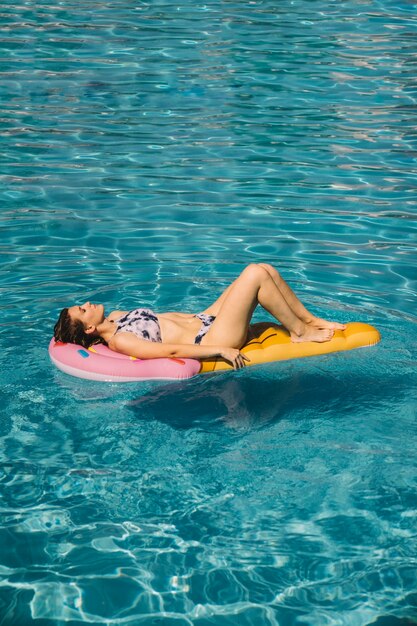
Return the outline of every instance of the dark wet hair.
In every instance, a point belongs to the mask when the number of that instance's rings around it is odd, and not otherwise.
[[[68,308],[64,308],[61,312],[58,320],[54,327],[54,335],[55,341],[60,341],[66,343],[74,343],[82,346],[88,348],[92,345],[100,343],[106,344],[105,340],[98,336],[85,333],[83,323],[79,320],[74,320],[70,317]]]

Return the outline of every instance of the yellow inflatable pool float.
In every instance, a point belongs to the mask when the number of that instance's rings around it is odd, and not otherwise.
[[[258,323],[251,326],[247,343],[240,351],[251,360],[245,364],[249,366],[264,363],[320,355],[374,345],[380,341],[380,334],[378,330],[367,323],[347,323],[345,330],[336,330],[333,337],[330,341],[321,343],[313,342],[292,343],[289,334],[282,326],[268,323]],[[223,370],[233,369],[229,363],[220,358],[202,360],[200,373],[205,373]]]

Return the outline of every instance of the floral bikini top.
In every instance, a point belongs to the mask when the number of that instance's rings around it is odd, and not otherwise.
[[[157,315],[150,309],[138,308],[130,311],[115,321],[117,328],[116,332],[130,332],[136,335],[139,339],[143,339],[155,342],[160,342],[162,341],[159,321]]]

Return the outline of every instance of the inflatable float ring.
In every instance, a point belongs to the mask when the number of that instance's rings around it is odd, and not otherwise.
[[[67,374],[91,380],[109,382],[130,382],[154,379],[186,379],[202,373],[233,369],[231,364],[220,358],[206,359],[201,361],[185,358],[164,358],[143,360],[114,352],[102,344],[93,345],[88,349],[76,344],[57,342],[52,338],[49,345],[49,355],[55,366]],[[281,326],[269,323],[260,323],[251,325],[247,343],[240,351],[251,360],[246,364],[250,366],[269,362],[320,355],[374,345],[380,341],[380,335],[377,329],[365,323],[349,323],[344,331],[337,330],[330,341],[321,343],[311,342],[295,343],[291,342],[288,332]]]

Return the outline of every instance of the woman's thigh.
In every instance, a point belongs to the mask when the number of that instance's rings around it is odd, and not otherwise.
[[[236,281],[235,281],[229,285],[222,293],[217,300],[213,303],[206,309],[201,312],[206,314],[211,315],[217,316],[219,312],[222,305],[230,291]]]
[[[259,288],[261,276],[267,272],[258,266],[252,265],[245,269],[242,273],[226,291],[222,294],[223,298],[215,320],[210,329],[200,342],[204,345],[219,345],[240,348],[245,342],[250,321],[257,304],[257,295]]]

